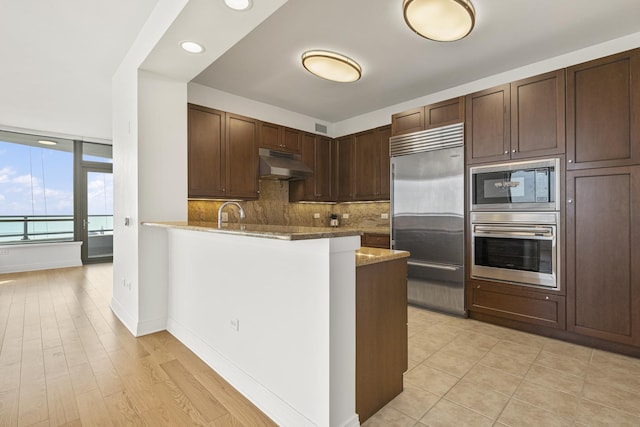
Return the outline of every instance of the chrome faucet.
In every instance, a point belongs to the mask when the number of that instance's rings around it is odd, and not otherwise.
[[[246,218],[245,212],[244,210],[239,203],[231,201],[227,202],[225,202],[219,207],[218,212],[218,228],[222,228],[222,213],[225,206],[230,205],[234,205],[238,207],[239,211],[239,218],[241,222]]]

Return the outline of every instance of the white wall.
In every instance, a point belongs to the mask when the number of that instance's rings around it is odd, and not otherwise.
[[[160,0],[115,75],[113,81],[114,228],[114,280],[112,309],[134,335],[139,335],[162,329],[166,303],[162,301],[167,278],[164,236],[139,227],[142,220],[185,220],[187,216],[187,156],[187,118],[186,114],[187,82],[283,4],[285,0],[264,0],[253,8],[249,19],[245,19],[219,2],[204,0]],[[203,57],[190,55],[180,50],[178,41],[186,39],[205,40],[208,47]],[[124,226],[126,217],[130,218],[130,226]],[[235,14],[235,20],[228,19],[229,14]]]
[[[139,123],[138,142],[138,215],[141,220],[150,219],[158,221],[187,221],[187,145],[186,141],[187,129],[187,84],[148,72],[140,71],[138,81],[138,119]],[[166,329],[166,302],[168,266],[166,234],[159,230],[141,226],[139,233],[138,260],[138,282],[145,285],[138,287],[138,321],[137,334],[140,335]]]
[[[320,133],[315,131],[315,124],[318,123],[330,127],[330,123],[314,118],[267,104],[249,99],[191,82],[188,85],[188,98],[190,103],[204,106],[250,117],[263,121],[274,123],[313,133]]]
[[[145,155],[152,143],[154,125],[147,120],[139,120],[139,105],[150,106],[143,100],[139,100],[139,67],[152,49],[189,0],[160,0],[143,29],[114,76],[113,83],[113,131],[114,214],[114,259],[112,309],[134,335],[138,335],[139,320],[148,321],[152,319],[144,315],[140,316],[139,307],[140,295],[139,284],[140,247],[146,247],[139,244],[140,234],[140,193],[147,188],[140,188],[140,181],[145,182],[140,173],[150,173],[149,179],[157,176],[147,168],[140,168],[140,156]],[[171,215],[175,214],[171,205],[178,203],[185,204],[184,199],[179,201],[167,198],[166,205]],[[167,141],[162,139],[154,149],[162,152]],[[175,94],[175,85],[166,85],[171,99]],[[144,76],[141,79],[144,93],[148,92]],[[167,217],[161,207],[156,213],[160,216]],[[160,130],[173,122],[165,124],[157,123]],[[130,226],[125,226],[125,217],[130,218]],[[166,179],[170,179],[173,175],[169,169]],[[159,92],[153,96],[161,97],[163,93]],[[178,116],[174,119],[178,122],[182,118]],[[139,148],[139,141],[148,141],[142,144]],[[176,129],[184,129],[178,124]],[[175,176],[180,179],[180,171]],[[183,140],[177,144],[186,144]],[[147,139],[145,132],[150,132]],[[141,162],[146,165],[144,158]]]

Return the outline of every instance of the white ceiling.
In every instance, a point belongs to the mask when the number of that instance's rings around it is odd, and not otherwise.
[[[195,78],[197,83],[333,123],[546,59],[640,31],[640,0],[472,0],[477,13],[476,27],[468,37],[458,42],[440,43],[423,39],[410,31],[402,17],[402,0],[290,0]],[[308,49],[327,49],[343,53],[359,62],[363,68],[363,79],[354,83],[334,83],[310,75],[300,66],[300,55]]]
[[[109,137],[111,122],[111,79],[158,0],[0,0],[0,14],[2,21],[0,28],[0,101],[1,105],[0,125],[10,125],[49,131],[68,131],[64,126],[73,127],[73,134],[97,137]],[[8,116],[21,118],[10,123],[5,122]],[[68,123],[82,123],[74,127]]]

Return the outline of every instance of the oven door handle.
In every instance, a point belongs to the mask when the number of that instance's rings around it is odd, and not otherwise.
[[[484,235],[516,237],[520,236],[525,237],[542,237],[552,239],[554,234],[552,228],[544,227],[537,228],[533,227],[504,227],[488,226],[474,225],[474,235]]]
[[[418,266],[422,267],[439,269],[444,270],[451,271],[455,271],[459,270],[460,267],[452,265],[433,263],[428,262],[416,261],[409,260],[406,264],[413,266]]]

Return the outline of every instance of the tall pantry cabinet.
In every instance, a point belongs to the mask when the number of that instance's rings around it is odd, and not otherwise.
[[[567,68],[566,112],[567,134],[566,218],[567,312],[567,329],[579,334],[628,345],[640,346],[640,62],[640,48]]]

